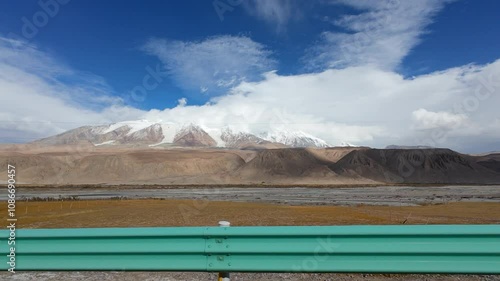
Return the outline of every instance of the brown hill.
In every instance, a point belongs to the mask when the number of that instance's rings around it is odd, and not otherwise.
[[[500,173],[500,153],[494,153],[485,155],[477,157],[476,156],[476,160],[478,164],[489,169],[498,173]]]
[[[285,149],[271,149],[258,151],[257,155],[250,161],[235,172],[235,176],[243,182],[260,182],[287,183],[291,184],[298,183],[309,183],[313,184],[326,183],[375,183],[374,181],[357,177],[346,177],[338,175],[328,167],[335,162],[322,157],[316,157],[322,153],[311,153],[310,149],[300,148],[289,148]]]
[[[173,142],[174,144],[182,146],[199,147],[216,147],[216,142],[211,136],[198,126],[192,124],[185,127],[179,132],[176,135]]]
[[[500,183],[500,174],[494,172],[476,163],[476,161],[467,155],[463,155],[448,149],[410,149],[406,150],[398,149],[369,149],[365,150],[356,150],[351,152],[330,167],[339,174],[349,176],[359,176],[377,181],[389,183],[481,183]]]
[[[330,164],[317,158],[305,149],[299,148],[294,149],[276,149],[262,150],[250,161],[239,170],[239,174],[250,176],[250,175],[261,176],[265,175],[270,176],[276,176],[299,177],[309,170],[320,167],[324,167],[328,169],[326,165]]]
[[[197,150],[143,150],[119,151],[106,149],[89,152],[69,153],[63,151],[31,154],[15,152],[0,152],[0,164],[5,166],[9,164],[16,166],[17,181],[21,183],[40,184],[97,184],[101,183],[114,184],[134,183],[139,184],[155,183],[172,184],[188,184],[225,183],[231,173],[246,162],[235,153],[221,151]],[[0,180],[6,180],[6,176],[2,176]]]
[[[106,141],[112,137],[111,134],[106,134],[100,137],[102,139],[96,139],[94,131],[96,128],[89,126],[83,126],[54,136],[34,141],[32,144],[45,145],[65,145],[74,144],[80,141],[85,140],[90,141],[94,140],[97,143]],[[129,129],[128,128],[120,133],[127,133]],[[104,130],[104,127],[98,129]]]
[[[281,149],[249,150],[201,148],[195,149],[180,149],[117,147],[95,147],[87,142],[77,146],[67,145],[55,146],[33,145],[8,145],[0,146],[0,163],[4,168],[7,164],[16,165],[17,183],[36,184],[258,184],[265,182],[267,184],[335,184],[400,183],[481,184],[500,183],[500,172],[484,164],[492,159],[496,161],[495,155],[485,158],[465,155],[446,149],[409,149],[331,148],[321,149],[287,148]],[[0,180],[7,181],[7,174],[0,174]]]
[[[332,162],[334,163],[338,161],[344,157],[346,155],[355,150],[363,150],[370,149],[367,147],[340,147],[318,148],[313,148],[307,148],[307,150],[317,158],[328,162]]]

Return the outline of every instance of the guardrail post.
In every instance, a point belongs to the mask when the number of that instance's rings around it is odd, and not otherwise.
[[[229,272],[219,272],[218,275],[218,281],[230,281],[230,276]],[[226,221],[218,221],[219,227],[230,227],[230,222]]]

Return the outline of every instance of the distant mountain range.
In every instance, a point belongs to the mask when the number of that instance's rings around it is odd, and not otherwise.
[[[461,154],[448,149],[375,149],[364,147],[302,148],[256,149],[182,148],[166,149],[158,146],[150,148],[140,147],[103,146],[97,147],[87,142],[78,146],[72,145],[62,145],[52,146],[32,144],[14,145],[0,145],[0,163],[15,165],[19,175],[19,184],[129,184],[137,185],[152,184],[172,185],[187,184],[203,185],[212,184],[237,184],[252,185],[267,184],[290,185],[317,185],[404,184],[500,184],[500,155],[496,154],[479,157]],[[213,140],[205,133],[191,129],[178,133],[178,142],[190,145],[213,145]],[[7,182],[7,173],[0,175],[0,182]],[[232,141],[238,142],[241,138],[236,137]],[[246,141],[248,136],[241,136]]]
[[[268,148],[291,147],[331,147],[326,141],[301,131],[276,130],[266,131],[255,134],[242,131],[236,131],[228,127],[218,129],[208,128],[195,124],[156,123],[145,120],[139,120],[100,126],[86,126],[71,130],[58,135],[42,139],[34,142],[39,144],[58,145],[74,144],[83,141],[88,141],[97,146],[114,146],[118,145],[149,146],[215,147],[242,148]],[[341,143],[335,146],[351,146],[346,143]]]
[[[271,130],[255,134],[226,127],[218,129],[210,128],[195,124],[154,123],[144,120],[99,126],[85,126],[27,144],[0,145],[0,163],[15,163],[22,178],[22,183],[37,184],[165,184],[169,185],[184,184],[282,184],[286,185],[351,184],[500,184],[500,154],[466,155],[448,149],[419,146],[389,146],[385,149],[376,149],[345,144],[333,147],[323,140],[301,131]],[[6,181],[6,175],[0,175],[0,181]]]
[[[387,148],[385,149],[431,149],[435,147],[427,146],[409,146],[393,145],[389,145],[385,147]]]

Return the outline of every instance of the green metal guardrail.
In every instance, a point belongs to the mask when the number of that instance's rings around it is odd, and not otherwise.
[[[393,273],[455,273],[500,274],[500,225],[426,225],[422,226],[313,226],[269,227],[187,227],[139,228],[59,229],[23,229],[16,232],[16,271],[33,270],[139,270],[255,272],[353,272],[374,273],[378,272]],[[7,243],[8,232],[2,229],[0,250],[3,257],[1,268],[7,270],[9,247]]]

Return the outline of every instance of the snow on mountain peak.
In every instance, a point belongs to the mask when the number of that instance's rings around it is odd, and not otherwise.
[[[338,145],[336,146],[343,147],[357,147],[359,146],[343,141],[345,142],[342,142]]]
[[[89,126],[83,127],[69,131],[60,135],[55,136],[42,140],[48,143],[69,143],[81,140],[87,140],[97,145],[108,145],[127,144],[134,145],[149,144],[149,146],[156,146],[164,144],[172,145],[187,146],[230,147],[244,147],[256,145],[265,145],[271,143],[294,147],[328,147],[329,145],[323,140],[302,131],[294,131],[282,129],[275,129],[263,132],[257,135],[230,127],[214,128],[192,123],[185,123],[185,124],[161,122],[161,120],[155,122],[150,120],[142,119],[143,120],[127,121],[102,126]],[[353,146],[349,144],[341,144],[344,146]]]
[[[262,132],[259,136],[265,140],[284,144],[288,146],[297,147],[307,147],[311,146],[318,147],[327,147],[329,146],[327,142],[323,140],[306,133],[302,131],[292,131],[281,129],[279,130],[270,131],[266,132]]]
[[[195,124],[191,123],[182,127],[175,135],[173,143],[178,145],[189,146],[205,146],[212,147],[217,146],[217,142],[204,130],[199,126]]]

